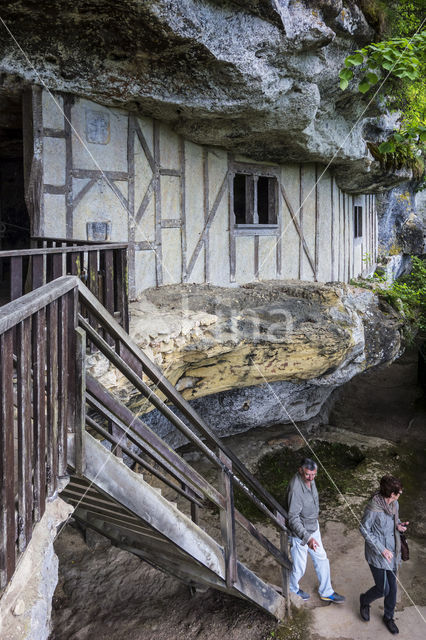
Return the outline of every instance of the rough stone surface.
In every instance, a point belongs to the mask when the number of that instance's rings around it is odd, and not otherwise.
[[[65,521],[73,509],[60,498],[46,504],[46,510],[40,522],[35,526],[32,538],[20,561],[13,577],[0,601],[0,637],[4,640],[47,640],[50,630],[50,621],[53,595],[58,581],[58,560],[54,550],[53,543],[56,536],[58,526]]]
[[[345,285],[304,283],[292,281],[275,281],[228,289],[204,285],[174,285],[148,290],[140,301],[132,305],[131,336],[161,368],[167,377],[221,436],[263,425],[308,420],[317,416],[332,391],[369,367],[392,361],[400,351],[399,323],[390,307],[379,309],[377,298],[369,291]],[[134,396],[114,370],[105,368],[105,363],[97,354],[89,358],[90,372],[101,375],[101,382],[120,395],[138,412],[145,413],[144,419],[175,445],[181,441],[170,433],[170,425],[156,411],[146,414],[150,407],[138,396]]]
[[[140,112],[168,122],[185,137],[199,143],[214,145],[261,160],[282,162],[293,161],[330,163],[334,165],[339,187],[349,191],[375,191],[399,183],[407,174],[384,172],[366,149],[365,133],[374,128],[375,136],[382,135],[390,126],[380,115],[382,110],[377,102],[351,89],[341,92],[338,83],[338,73],[346,56],[354,49],[374,39],[374,33],[355,0],[301,0],[123,0],[119,3],[100,0],[95,5],[84,0],[46,0],[42,3],[22,0],[2,3],[2,17],[28,58],[24,59],[15,42],[2,25],[3,37],[0,42],[0,69],[4,74],[2,82],[12,85],[15,77],[45,85],[51,89],[68,92],[106,104]]]
[[[416,210],[416,196],[413,183],[405,183],[376,197],[376,203],[378,219],[378,230],[379,244],[378,248],[379,256],[384,256],[400,254],[419,255],[423,254],[424,234],[424,223],[420,214]]]

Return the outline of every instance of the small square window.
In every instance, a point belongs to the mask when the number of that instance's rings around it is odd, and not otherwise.
[[[354,238],[358,238],[362,237],[363,233],[362,223],[363,213],[362,206],[354,206]]]
[[[233,184],[234,198],[234,212],[236,225],[277,225],[278,213],[278,183],[275,177],[250,174],[235,173]]]

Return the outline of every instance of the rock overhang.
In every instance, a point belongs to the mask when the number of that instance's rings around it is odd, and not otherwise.
[[[381,111],[377,103],[357,94],[343,94],[338,87],[338,71],[349,52],[375,36],[355,2],[260,0],[222,2],[215,0],[182,0],[178,2],[126,0],[118,5],[104,0],[95,3],[46,0],[42,5],[23,0],[19,3],[6,2],[2,8],[2,16],[31,62],[25,61],[14,40],[6,32],[0,47],[0,70],[39,84],[43,83],[51,90],[73,93],[107,105],[140,112],[170,123],[176,131],[194,142],[217,146],[264,161],[279,162],[290,161],[332,163],[340,186],[351,193],[386,189],[406,177],[383,172],[371,159],[363,137],[363,126]]]

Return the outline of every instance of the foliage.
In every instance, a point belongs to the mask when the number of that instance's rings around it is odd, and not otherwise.
[[[420,33],[414,35],[411,39],[405,38],[394,38],[385,42],[373,43],[356,51],[345,59],[345,66],[339,74],[341,90],[345,90],[354,76],[354,68],[361,67],[363,72],[358,88],[361,93],[365,93],[381,79],[389,73],[401,79],[407,78],[413,81],[420,78],[422,58],[424,62],[426,51],[426,29]]]
[[[418,150],[415,144],[406,141],[400,142],[393,142],[391,146],[385,146],[392,143],[388,142],[379,145],[372,143],[367,143],[368,148],[375,159],[379,161],[382,167],[387,170],[394,171],[398,169],[407,168],[411,169],[413,173],[413,177],[417,180],[421,180],[424,173],[424,161],[422,155],[418,154]]]
[[[387,93],[385,99],[388,109],[400,112],[399,128],[387,139],[378,146],[378,153],[387,156],[379,158],[382,164],[390,168],[409,167],[413,169],[417,180],[424,174],[424,166],[415,161],[424,153],[424,144],[426,140],[426,86],[424,80],[426,69],[426,30],[421,30],[424,7],[424,0],[405,0],[385,3],[380,0],[362,0],[361,6],[367,17],[383,35],[390,35],[389,39],[367,45],[346,58],[344,67],[339,74],[341,90],[346,90],[351,82],[357,82],[358,92],[366,93],[374,87],[379,91],[385,86]]]
[[[381,296],[387,300],[392,306],[398,310],[402,311],[406,319],[414,330],[426,331],[426,261],[414,256],[412,259],[412,269],[409,275],[397,280],[388,288],[379,292]]]

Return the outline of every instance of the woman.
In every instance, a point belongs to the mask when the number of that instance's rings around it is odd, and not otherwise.
[[[360,595],[360,615],[365,622],[370,620],[370,603],[379,598],[384,597],[384,622],[391,634],[398,634],[399,630],[393,618],[396,603],[397,585],[396,572],[401,561],[400,552],[400,533],[406,530],[408,522],[400,523],[398,515],[399,508],[398,499],[402,492],[402,484],[400,480],[392,476],[386,475],[380,479],[380,490],[374,494],[366,507],[361,523],[360,530],[365,540],[365,556],[372,572],[375,583],[366,593]]]

